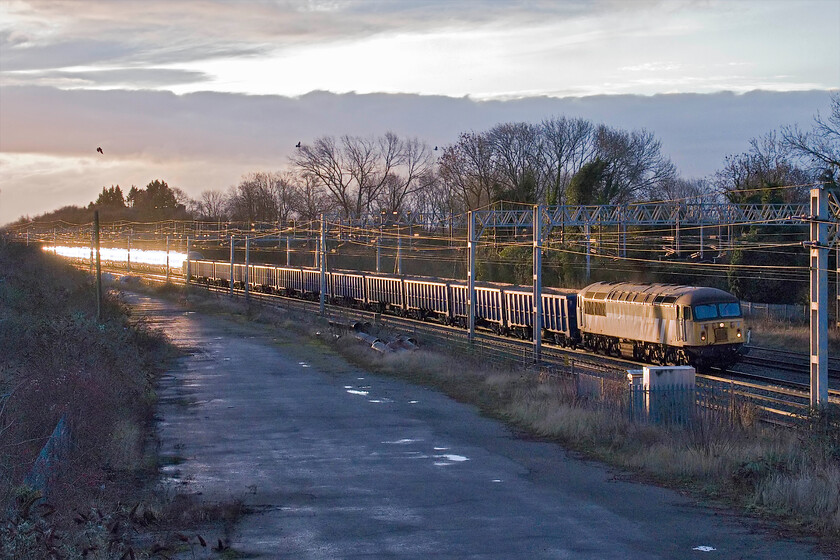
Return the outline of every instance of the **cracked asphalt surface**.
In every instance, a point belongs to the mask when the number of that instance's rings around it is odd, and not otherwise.
[[[556,444],[521,439],[502,423],[480,416],[475,409],[428,389],[362,371],[318,345],[293,335],[218,317],[184,311],[175,304],[127,293],[126,300],[189,352],[161,381],[159,413],[160,454],[171,459],[161,472],[165,483],[210,502],[242,498],[252,511],[238,522],[230,544],[237,553],[269,558],[328,559],[336,558],[629,559],[719,558],[819,559],[811,543],[779,539],[758,523],[699,505],[674,491],[628,481],[610,468],[574,457]]]

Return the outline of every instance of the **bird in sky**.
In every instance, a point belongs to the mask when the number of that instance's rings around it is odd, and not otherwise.
[[[104,155],[104,153],[101,147],[98,147],[96,151],[99,153]]]
[[[301,143],[299,140],[298,142],[295,146],[296,148],[300,148],[301,147]]]

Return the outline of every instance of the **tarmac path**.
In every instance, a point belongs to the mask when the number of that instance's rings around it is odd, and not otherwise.
[[[812,544],[779,539],[758,523],[702,506],[676,492],[629,481],[607,467],[573,457],[557,444],[520,439],[505,424],[480,416],[475,409],[429,389],[361,371],[320,345],[295,335],[219,317],[186,312],[175,304],[129,293],[125,299],[190,353],[161,381],[159,412],[160,453],[173,459],[163,470],[164,479],[184,493],[200,493],[203,500],[243,499],[252,511],[238,522],[230,544],[237,553],[269,558],[322,559],[344,558],[619,559],[720,558],[724,559],[820,559]]]

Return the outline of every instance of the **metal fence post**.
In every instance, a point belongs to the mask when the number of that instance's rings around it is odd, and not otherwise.
[[[166,283],[168,284],[170,280],[170,237],[168,234],[166,237]]]
[[[541,358],[542,318],[542,302],[541,298],[542,284],[542,228],[541,219],[542,209],[540,205],[533,206],[533,286],[532,326],[533,348],[533,361],[538,364]]]
[[[235,240],[235,236],[231,234],[230,239],[230,268],[229,272],[230,280],[230,286],[229,293],[231,297],[234,295],[234,269],[235,259],[234,252]]]
[[[245,239],[245,265],[244,280],[245,298],[246,302],[250,301],[250,236],[246,234]]]
[[[476,243],[475,238],[475,216],[474,211],[469,211],[468,216],[469,220],[468,229],[468,248],[469,252],[468,275],[468,320],[469,332],[468,339],[471,344],[475,339],[475,308],[476,304],[475,285],[475,247]]]
[[[320,283],[319,312],[323,317],[325,310],[326,284],[326,224],[323,213],[321,216],[320,231]]]
[[[96,284],[96,299],[97,321],[101,321],[102,315],[102,284],[101,271],[100,248],[100,234],[99,211],[95,209],[94,214],[93,243],[95,248]]]

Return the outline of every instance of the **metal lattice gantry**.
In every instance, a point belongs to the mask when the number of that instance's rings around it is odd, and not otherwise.
[[[470,212],[468,242],[469,247],[470,313],[470,340],[474,335],[474,307],[475,247],[484,232],[498,228],[531,231],[533,236],[534,289],[533,326],[534,361],[540,361],[541,347],[540,317],[541,261],[543,243],[553,228],[579,227],[584,235],[587,277],[590,269],[591,239],[592,228],[615,227],[618,231],[620,256],[626,256],[627,226],[674,227],[675,253],[680,254],[680,228],[695,228],[699,232],[701,257],[703,250],[704,227],[729,228],[740,225],[760,224],[768,226],[802,225],[812,216],[818,216],[812,203],[754,204],[669,202],[617,205],[585,206],[537,206],[527,209],[489,209]],[[826,336],[819,338],[813,334],[815,327],[823,322],[827,325],[827,295],[821,304],[811,303],[815,311],[812,320],[812,343],[817,342],[813,347],[822,350],[824,357],[812,357],[814,367],[825,373],[824,398],[817,397],[817,392],[812,389],[812,401],[827,403],[827,329],[822,329]],[[835,239],[840,206],[835,196],[829,204],[826,193],[826,211],[821,213],[824,236],[826,247],[823,266],[812,265],[812,269],[826,271],[821,279],[813,280],[812,284],[827,294],[827,268],[828,230],[832,227]],[[835,222],[830,221],[827,209],[830,203]],[[838,309],[840,309],[840,291],[838,291]]]
[[[800,217],[809,211],[808,203],[762,204],[700,204],[661,202],[638,204],[587,206],[564,205],[560,206],[541,206],[542,226],[548,229],[559,227],[614,226],[667,226],[677,224],[687,227],[751,224],[786,225],[800,224]],[[511,228],[532,228],[534,219],[534,212],[530,208],[519,210],[478,210],[474,212],[477,238],[487,229],[500,227]]]

